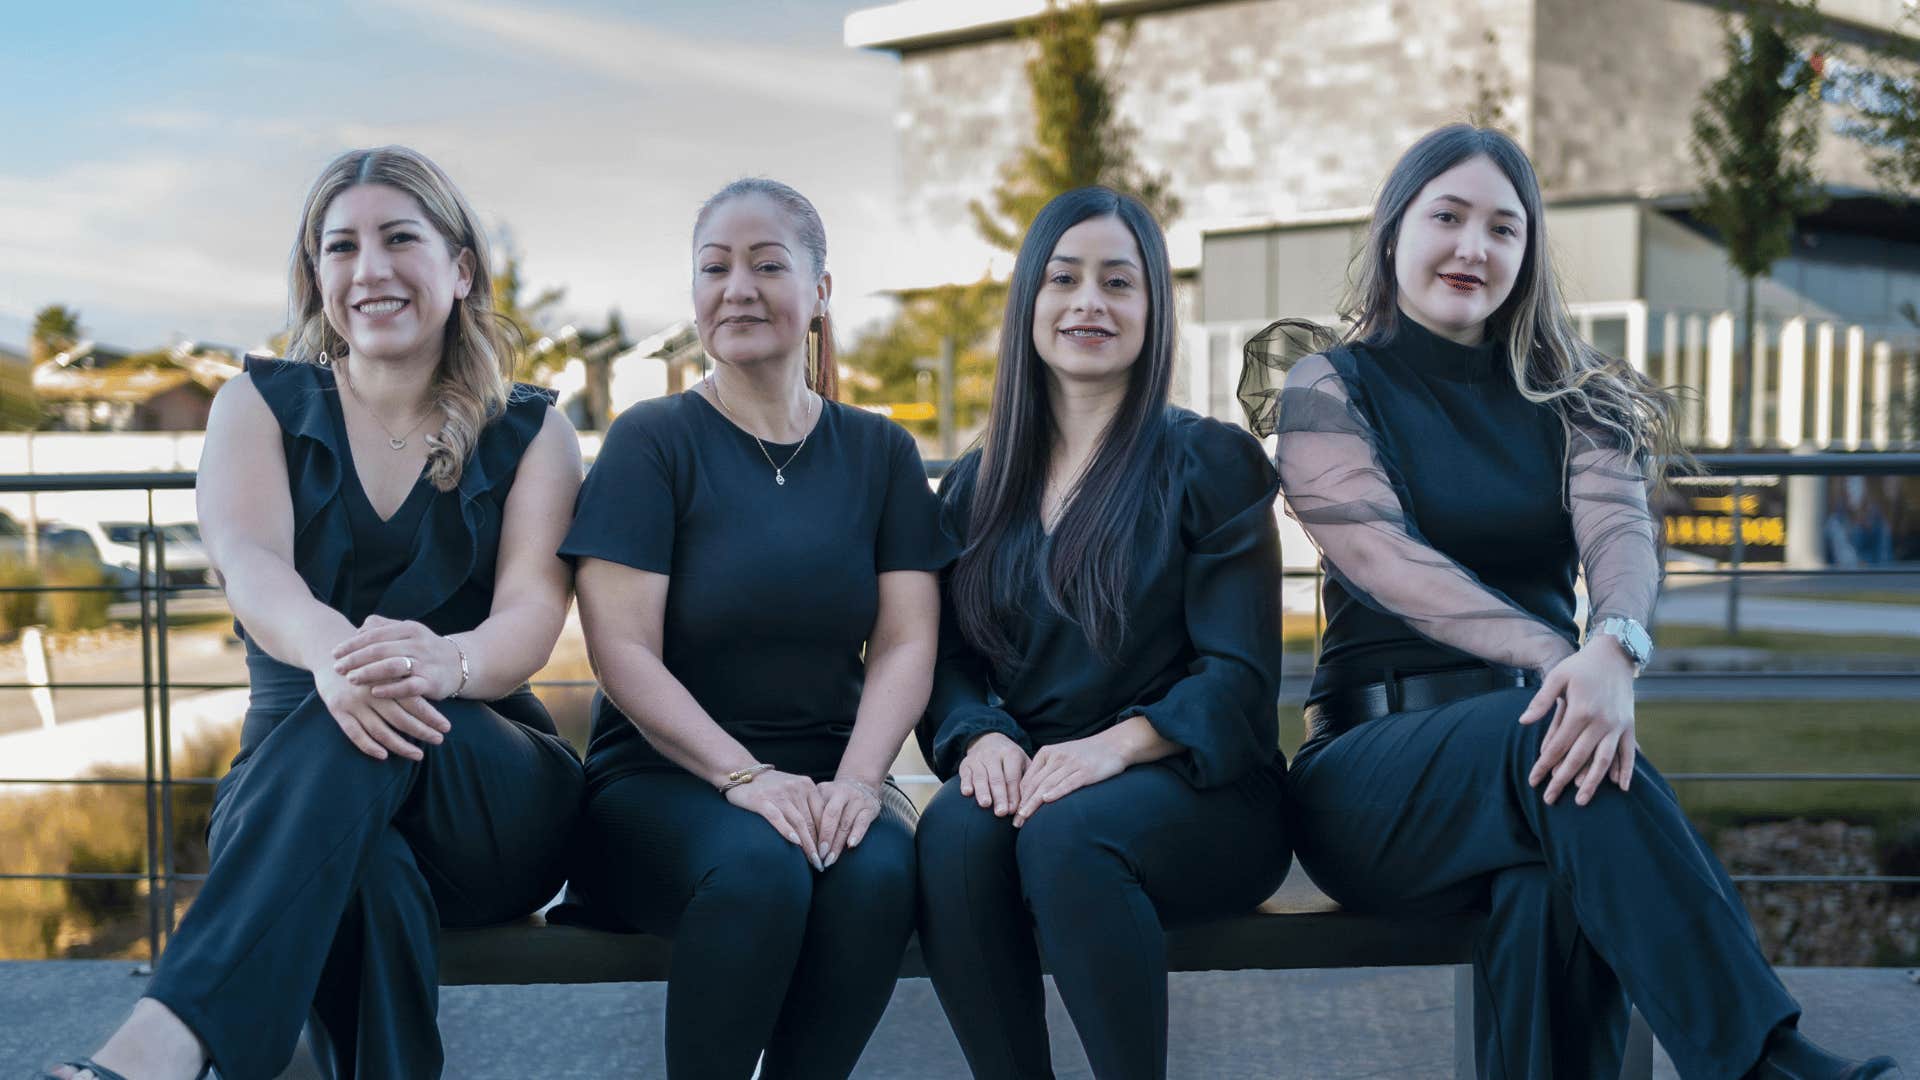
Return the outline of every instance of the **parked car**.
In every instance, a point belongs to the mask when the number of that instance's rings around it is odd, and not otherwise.
[[[105,521],[74,524],[91,538],[98,551],[101,562],[114,577],[116,583],[130,590],[138,589],[141,563],[141,535],[148,528],[144,522]],[[166,586],[191,586],[211,583],[210,565],[195,523],[171,523],[155,525],[163,550]]]

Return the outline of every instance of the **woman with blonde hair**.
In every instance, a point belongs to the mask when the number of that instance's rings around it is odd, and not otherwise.
[[[520,918],[553,896],[563,879],[562,842],[580,811],[582,767],[524,681],[546,663],[569,605],[570,569],[556,554],[582,474],[577,439],[544,392],[508,382],[514,354],[492,305],[487,245],[472,209],[435,164],[403,147],[347,152],[326,167],[307,198],[289,272],[293,330],[286,360],[249,358],[246,373],[221,389],[210,416],[197,489],[202,532],[246,646],[251,690],[239,754],[218,788],[208,837],[212,868],[129,1019],[96,1054],[55,1074],[73,1080],[185,1080],[211,1067],[236,1080],[279,1075],[310,1015],[314,1054],[333,1077],[438,1077],[443,1061],[436,1023],[438,929]]]
[[[1290,773],[1297,855],[1318,885],[1346,907],[1366,912],[1437,914],[1479,907],[1491,915],[1474,954],[1479,1074],[1491,1077],[1618,1076],[1631,1000],[1685,1077],[1872,1077],[1895,1069],[1887,1059],[1850,1063],[1820,1050],[1795,1030],[1800,1011],[1762,956],[1736,889],[1661,777],[1637,751],[1632,681],[1652,653],[1649,624],[1661,574],[1647,484],[1675,452],[1671,396],[1624,363],[1599,352],[1576,335],[1550,266],[1539,184],[1523,151],[1504,133],[1461,125],[1433,131],[1405,152],[1380,191],[1343,340],[1296,321],[1278,322],[1250,343],[1243,395],[1256,431],[1278,434],[1277,464],[1287,505],[1323,554],[1328,623],[1305,713],[1310,734]],[[1583,643],[1575,619],[1575,569],[1584,570],[1589,610]]]

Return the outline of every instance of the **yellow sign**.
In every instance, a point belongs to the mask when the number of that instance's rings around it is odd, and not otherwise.
[[[1665,518],[1667,544],[1678,546],[1731,546],[1733,538],[1732,517],[1709,515],[1672,515]],[[1784,518],[1776,516],[1742,518],[1741,531],[1745,546],[1785,547]]]
[[[922,402],[878,404],[861,405],[862,409],[880,414],[896,421],[918,421],[935,419],[937,415],[935,404]]]

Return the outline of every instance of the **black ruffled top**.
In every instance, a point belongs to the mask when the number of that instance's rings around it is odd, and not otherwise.
[[[352,498],[365,498],[357,489],[333,369],[316,364],[249,356],[245,370],[281,428],[293,512],[294,566],[317,600],[362,622],[367,614],[421,622],[441,635],[470,630],[489,617],[504,509],[521,458],[543,426],[554,392],[525,384],[513,385],[505,410],[485,426],[454,490],[441,493],[423,480],[402,511],[419,517],[416,528],[377,533],[404,550],[360,551],[368,535],[364,526],[357,544]],[[268,656],[236,620],[235,628],[246,646],[252,692],[242,751],[313,691],[312,674]],[[554,724],[528,692],[516,692],[511,718],[551,734]]]

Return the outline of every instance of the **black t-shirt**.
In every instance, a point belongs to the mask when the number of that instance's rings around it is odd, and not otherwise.
[[[1137,713],[1183,751],[1165,760],[1197,787],[1223,786],[1258,774],[1266,784],[1280,765],[1276,704],[1281,662],[1280,555],[1274,510],[1278,480],[1259,443],[1245,431],[1176,407],[1166,412],[1166,445],[1173,485],[1165,508],[1153,507],[1136,522],[1112,524],[1135,547],[1125,602],[1129,624],[1112,657],[1101,657],[1079,626],[1048,603],[1039,576],[1023,584],[1025,617],[1007,628],[1024,661],[1016,670],[999,670],[966,641],[944,595],[940,655],[928,711],[920,730],[931,764],[941,776],[952,776],[972,739],[989,732],[1003,733],[1031,753],[1043,746],[1093,735]],[[980,459],[978,451],[961,458],[941,486],[946,527],[957,537],[965,537]]]
[[[636,404],[615,420],[577,501],[575,520],[559,554],[570,559],[595,558],[670,576],[663,635],[663,662],[713,720],[763,762],[820,779],[832,776],[851,732],[864,680],[863,650],[877,614],[879,573],[903,570],[936,571],[953,558],[916,447],[907,432],[887,419],[829,401],[803,444],[760,444],[694,391]],[[635,771],[675,768],[603,694],[597,699],[587,767],[597,783]],[[777,484],[767,454],[784,466],[785,485]]]

